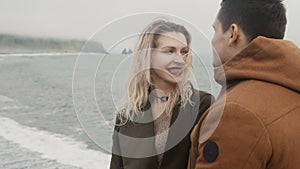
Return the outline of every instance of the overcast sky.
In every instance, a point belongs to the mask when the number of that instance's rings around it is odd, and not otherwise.
[[[210,39],[213,33],[212,24],[219,7],[220,0],[206,0],[205,2],[201,0],[183,0],[179,1],[169,0],[85,0],[0,0],[0,20],[1,22],[0,33],[7,33],[43,37],[67,38],[76,39],[87,39],[100,28],[115,20],[125,16],[146,12],[160,12],[180,17],[199,28]],[[288,26],[285,38],[293,41],[300,45],[300,17],[299,12],[300,0],[284,0],[287,9],[288,19]]]

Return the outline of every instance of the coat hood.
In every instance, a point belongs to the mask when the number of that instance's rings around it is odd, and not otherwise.
[[[244,80],[258,80],[283,86],[290,89],[300,92],[300,51],[298,47],[291,42],[285,40],[273,39],[262,37],[260,36],[255,39],[244,49],[238,54],[230,60],[226,62],[221,66],[215,68],[215,79],[219,84],[224,85],[235,81]]]

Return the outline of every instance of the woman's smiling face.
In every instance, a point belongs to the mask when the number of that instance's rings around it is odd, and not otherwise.
[[[162,34],[157,38],[156,42],[156,46],[152,53],[151,58],[151,71],[152,83],[160,83],[164,82],[173,85],[188,79],[185,79],[188,66],[186,65],[187,57],[188,57],[190,48],[185,37],[182,33],[174,32],[168,32],[163,34]]]

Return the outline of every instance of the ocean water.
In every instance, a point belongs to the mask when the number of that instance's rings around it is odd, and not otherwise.
[[[0,168],[10,169],[21,168],[66,168],[103,169],[109,167],[112,126],[112,121],[115,109],[124,94],[126,81],[130,67],[130,58],[120,55],[113,55],[104,57],[103,55],[90,54],[78,56],[78,54],[34,54],[0,55]],[[218,93],[218,86],[211,83],[211,72],[207,72],[204,66],[198,63],[197,71],[195,72],[196,80],[200,82],[199,88],[215,94]]]

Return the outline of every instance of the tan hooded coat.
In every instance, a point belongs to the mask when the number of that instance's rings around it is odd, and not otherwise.
[[[270,39],[263,37],[258,37],[251,42],[247,47],[221,67],[215,68],[215,80],[223,86],[221,94],[215,103],[204,115],[194,129],[191,135],[192,142],[188,169],[300,169],[300,52],[299,48],[289,41]],[[222,76],[223,68],[224,68],[225,76]]]

